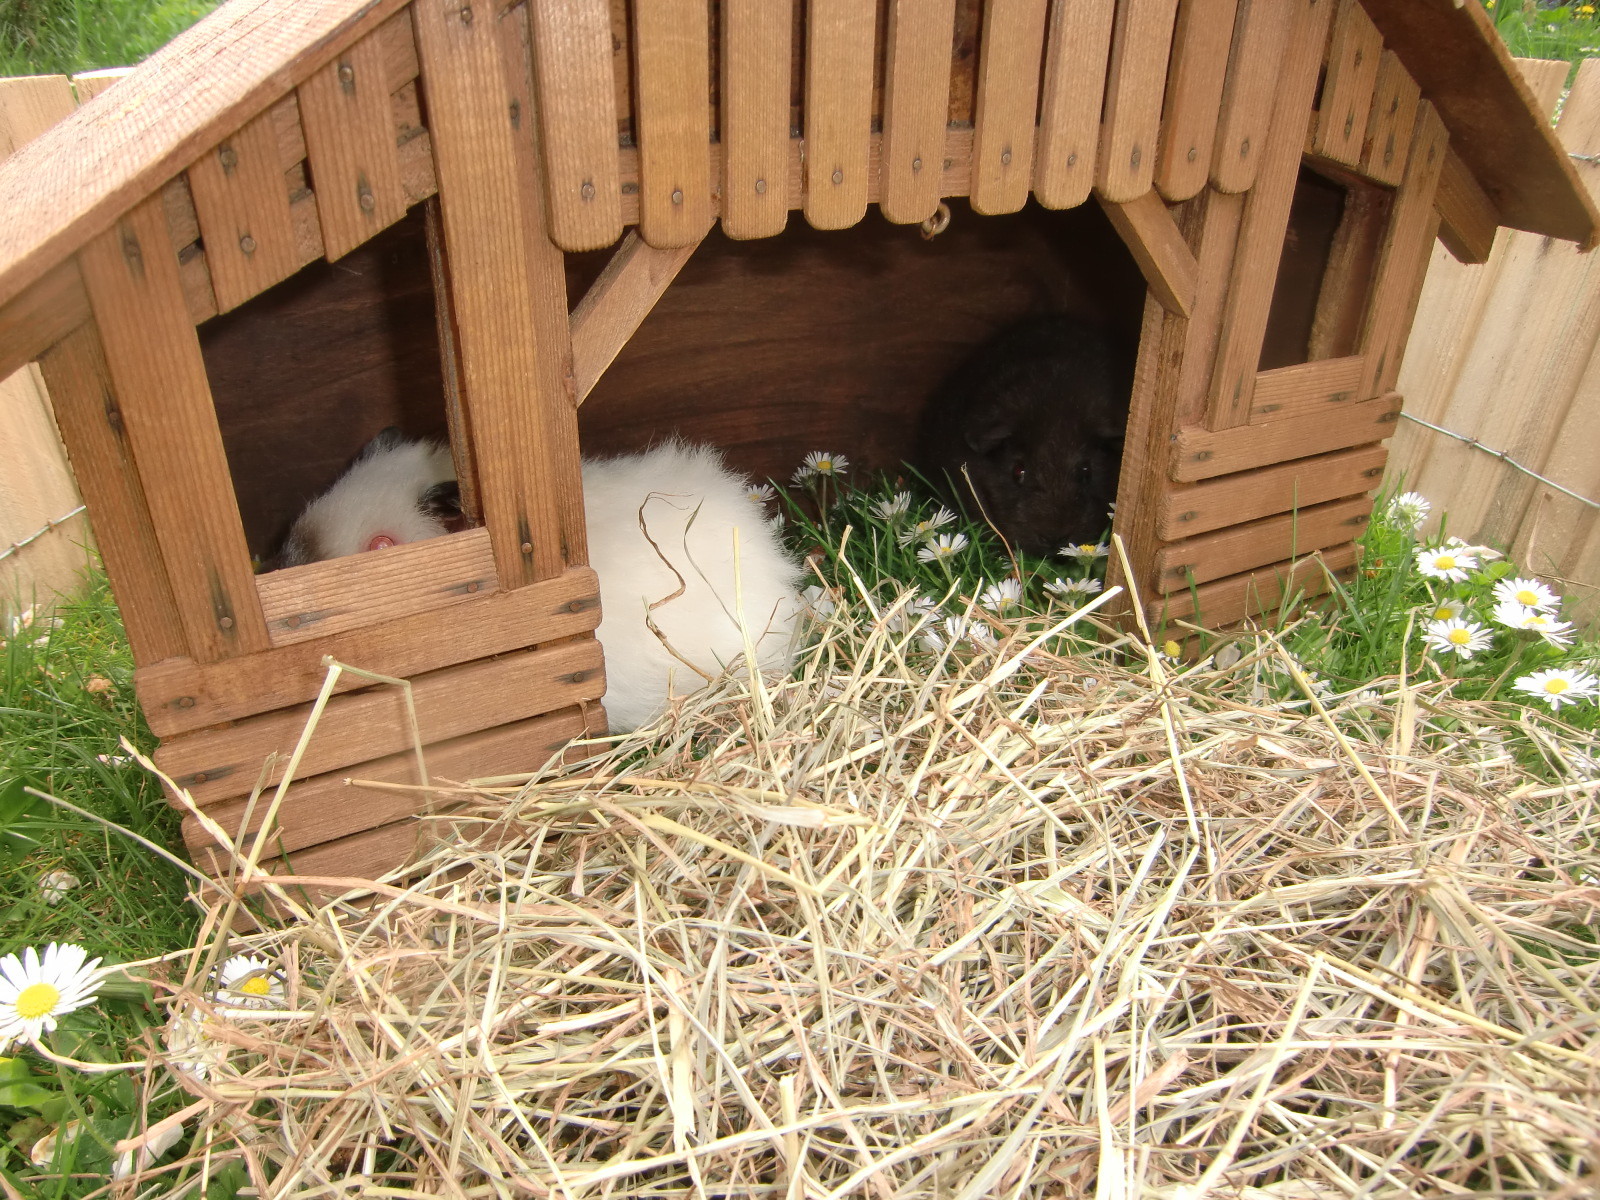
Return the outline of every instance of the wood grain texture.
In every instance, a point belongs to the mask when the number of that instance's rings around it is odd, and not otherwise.
[[[128,75],[132,73],[133,67],[112,67],[78,73],[72,76],[72,83],[80,105],[97,96]]]
[[[1164,198],[1173,202],[1189,199],[1208,183],[1238,0],[1180,0],[1164,103],[1154,182]]]
[[[709,0],[655,0],[633,8],[634,84],[638,102],[634,117],[639,155],[639,230],[651,245],[665,248],[692,244],[704,236],[712,221],[707,90],[709,75]]]
[[[47,273],[0,311],[0,378],[7,376],[34,359],[90,317],[88,300],[75,259],[69,259]]]
[[[406,818],[377,828],[307,848],[288,856],[263,860],[257,866],[275,875],[375,881],[403,868],[437,838],[435,820]],[[219,880],[228,876],[232,859],[208,846],[194,846],[195,865]],[[315,905],[352,891],[349,886],[302,886],[291,883],[286,885],[299,903]],[[265,910],[283,920],[291,916],[269,897],[264,900]],[[246,895],[259,894],[263,889],[254,885],[244,888]]]
[[[1159,499],[1158,535],[1164,540],[1173,541],[1273,515],[1371,491],[1379,485],[1388,450],[1381,444],[1314,457],[1190,485],[1175,485]]]
[[[1113,0],[1059,0],[1051,6],[1041,101],[1034,187],[1036,199],[1047,208],[1073,208],[1088,198],[1096,177],[1103,108],[1115,16]]]
[[[324,254],[335,261],[405,215],[408,203],[401,175],[392,98],[386,69],[385,46],[377,32],[352,46],[309,77],[299,88],[298,99],[308,159],[313,176]]]
[[[635,233],[630,233],[572,312],[570,321],[576,398],[580,405],[674,280],[697,246],[661,250],[651,246]]]
[[[198,341],[187,312],[158,197],[135,208],[118,225],[87,246],[79,258],[119,412],[131,447],[191,654],[204,661],[264,650],[268,642],[241,522]]]
[[[597,580],[591,570],[579,567],[558,578],[513,591],[472,596],[443,611],[422,612],[311,641],[275,648],[245,659],[207,664],[177,656],[139,668],[134,686],[153,732],[167,737],[304,703],[317,695],[325,679],[324,656],[385,675],[407,678],[461,663],[593,631],[600,618]],[[364,681],[349,676],[341,690],[367,686]]]
[[[263,857],[278,857],[380,826],[447,808],[462,797],[451,790],[393,790],[361,787],[361,782],[419,784],[415,752],[408,750],[293,783],[278,810]],[[562,752],[569,741],[587,732],[583,709],[572,708],[426,746],[424,755],[430,782],[439,784],[537,771]],[[220,825],[236,845],[248,852],[270,804],[270,793],[252,805],[247,797],[207,805],[206,816]],[[191,854],[216,843],[197,817],[187,816],[182,829]]]
[[[1252,122],[1243,120],[1248,92],[1236,96],[1240,125],[1226,111],[1218,144],[1218,157],[1238,158],[1245,141],[1256,148],[1242,157],[1252,159],[1252,183],[1244,210],[1208,404],[1207,425],[1215,430],[1245,423],[1251,410],[1253,382],[1259,362],[1285,237],[1332,5],[1328,0],[1291,0],[1289,4],[1264,6],[1261,0],[1240,1],[1239,20],[1243,23],[1290,21],[1280,62],[1274,64],[1275,90],[1268,89],[1272,119],[1264,145]],[[1242,47],[1260,43],[1246,27],[1235,34],[1235,55]],[[1230,88],[1243,87],[1250,76],[1239,77],[1236,63],[1230,68]],[[1238,190],[1218,184],[1222,191]]]
[[[518,587],[560,574],[573,547],[581,554],[581,535],[566,545],[558,490],[576,470],[576,440],[561,437],[567,397],[548,393],[553,358],[563,371],[563,347],[542,338],[545,283],[537,276],[559,252],[542,236],[542,214],[529,211],[539,200],[535,181],[525,180],[516,142],[522,140],[509,108],[514,88],[528,86],[507,76],[495,24],[464,20],[454,0],[421,0],[412,7],[429,114],[465,404],[474,440],[480,498],[501,587]],[[574,459],[571,469],[558,470],[565,453]]]
[[[1371,499],[1364,495],[1228,527],[1163,548],[1156,557],[1156,585],[1166,594],[1354,540],[1364,531],[1370,519]]]
[[[1335,17],[1319,111],[1312,135],[1313,150],[1344,165],[1357,166],[1361,163],[1383,48],[1380,36],[1358,0],[1340,0],[1339,10]]]
[[[1361,169],[1370,179],[1392,186],[1398,184],[1403,177],[1410,137],[1421,92],[1397,55],[1385,48],[1381,56],[1361,161]]]
[[[790,208],[788,158],[790,134],[791,64],[794,21],[793,0],[722,0],[721,78],[721,139],[723,152],[720,209],[722,227],[729,237],[744,239],[777,235],[785,228]]]
[[[423,746],[600,698],[605,688],[599,643],[588,638],[442,669],[409,681]],[[268,756],[278,754],[278,762],[264,773],[267,784],[277,784],[310,716],[310,706],[299,706],[255,717],[224,728],[200,731],[164,740],[155,753],[154,761],[201,805],[249,793],[260,779]],[[380,685],[330,699],[300,760],[299,774],[305,778],[408,749],[414,745],[402,688]]]
[[[1102,200],[1102,207],[1140,269],[1155,298],[1168,311],[1183,317],[1191,315],[1198,284],[1198,263],[1159,194],[1148,190],[1139,200],[1121,204]]]
[[[1287,597],[1322,595],[1331,589],[1330,576],[1348,575],[1358,559],[1358,548],[1352,543],[1328,547],[1291,562],[1283,562],[1160,597],[1147,605],[1151,626],[1158,630],[1182,620],[1214,631],[1252,614],[1274,611]]]
[[[951,48],[956,7],[955,0],[889,0],[878,204],[885,218],[894,223],[918,223],[934,215],[939,205],[951,74]]]
[[[1035,134],[1047,9],[1046,0],[998,0],[986,7],[980,53],[970,199],[975,212],[992,215],[1017,211],[1027,200],[1032,180]]]
[[[195,25],[148,59],[110,91],[86,105],[27,148],[17,161],[0,167],[0,211],[27,216],[0,229],[0,304],[7,302],[52,267],[109,228],[125,211],[160,187],[226,134],[240,128],[278,101],[301,80],[403,7],[406,0],[236,0]]]
[[[1190,427],[1179,430],[1171,477],[1178,481],[1193,481],[1282,462],[1299,457],[1386,439],[1392,434],[1400,407],[1400,397],[1393,394],[1296,417],[1216,431]]]
[[[279,162],[277,138],[270,117],[265,114],[248,123],[191,164],[187,173],[206,253],[206,260],[219,311],[228,311],[290,275],[301,265],[295,244],[295,231],[290,215],[289,189]]]
[[[1472,176],[1458,155],[1452,150],[1447,153],[1435,196],[1435,206],[1440,218],[1439,237],[1458,262],[1470,263],[1486,263],[1501,221],[1492,200]]]
[[[807,221],[817,229],[840,229],[856,224],[865,213],[869,198],[876,19],[875,7],[850,0],[810,0],[807,10],[806,79],[804,97],[804,125],[807,158],[803,208]]]
[[[565,250],[580,251],[611,245],[622,233],[620,186],[617,163],[617,112],[613,74],[610,6],[608,0],[529,0],[527,7],[531,29],[546,196],[552,239]]]
[[[1424,101],[1420,106],[1404,179],[1397,191],[1387,233],[1381,248],[1371,298],[1362,330],[1360,348],[1367,361],[1361,390],[1371,395],[1394,387],[1438,222],[1433,203],[1449,145],[1448,134],[1431,105]]]
[[[1324,359],[1261,372],[1256,376],[1251,424],[1259,424],[1325,411],[1330,407],[1370,398],[1360,393],[1364,361],[1358,354],[1334,359]]]
[[[40,75],[0,80],[0,159],[7,158],[71,114],[76,106],[71,81],[65,75]]]
[[[444,537],[396,546],[385,550],[270,572],[258,578],[258,589],[273,646],[284,646],[452,605],[471,597],[490,593],[496,586],[493,557],[486,530],[473,529]]]
[[[1150,189],[1153,180],[1170,50],[1178,0],[1124,0],[1118,5],[1107,77],[1101,138],[1096,171],[1096,188],[1104,198],[1118,203],[1134,200]]]
[[[188,644],[127,436],[94,326],[86,323],[60,340],[40,357],[39,366],[52,399],[56,421],[100,541],[101,557],[119,607],[136,664],[145,664],[188,653]]]
[[[1313,79],[1322,59],[1323,43],[1333,3],[1329,0],[1239,0],[1214,148],[1210,182],[1222,192],[1239,192],[1253,187],[1276,111],[1288,119],[1291,104],[1309,108],[1310,93],[1303,94],[1297,84],[1305,71],[1304,58],[1311,57]],[[1295,55],[1296,77],[1288,75],[1287,54]],[[1295,111],[1292,116],[1297,122],[1305,114]],[[1300,124],[1302,143],[1305,125]]]

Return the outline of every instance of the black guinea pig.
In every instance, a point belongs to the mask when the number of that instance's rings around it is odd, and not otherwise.
[[[1118,482],[1132,380],[1132,355],[1104,330],[1074,317],[1051,315],[1030,318],[1006,328],[982,344],[941,384],[924,409],[919,428],[916,466],[936,485],[965,501],[976,495],[978,516],[987,519],[1015,549],[1044,557],[1066,544],[1095,541],[1103,534]]]

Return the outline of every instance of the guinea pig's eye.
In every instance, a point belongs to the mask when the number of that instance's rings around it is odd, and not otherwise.
[[[1026,465],[1023,460],[1019,459],[1014,462],[1012,472],[1014,483],[1019,486],[1023,484],[1027,471]]]

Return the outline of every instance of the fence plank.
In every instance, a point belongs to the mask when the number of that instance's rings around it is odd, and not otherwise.
[[[1352,167],[1360,163],[1383,50],[1380,34],[1357,0],[1342,0],[1329,50],[1326,79],[1312,141],[1315,152]]]
[[[639,153],[639,225],[641,234],[653,245],[665,248],[697,243],[711,225],[708,87],[709,61],[708,0],[658,0],[634,7],[635,86],[638,98],[635,120]]]
[[[1058,0],[1051,7],[1041,105],[1039,139],[1034,187],[1037,200],[1048,209],[1071,208],[1087,200],[1095,178],[1101,115],[1114,20],[1114,0]]]
[[[888,15],[881,164],[880,207],[886,219],[898,223],[918,223],[934,215],[940,202],[947,111],[949,99],[955,0],[892,0]]]
[[[1041,61],[1047,13],[1044,0],[1009,0],[987,6],[981,38],[970,197],[973,210],[988,215],[1016,212],[1026,202],[1031,185]]]
[[[1376,181],[1394,186],[1403,178],[1410,132],[1421,97],[1420,90],[1396,54],[1386,49],[1382,53],[1362,158],[1362,170]]]
[[[1168,78],[1154,185],[1168,202],[1178,202],[1192,197],[1205,185],[1209,176],[1238,0],[1181,0]]]
[[[1197,582],[1201,584],[1346,542],[1359,536],[1371,518],[1371,499],[1362,496],[1229,527],[1163,548],[1156,557],[1156,586],[1163,592],[1180,591]]]
[[[806,170],[804,213],[809,223],[819,229],[847,228],[859,222],[868,204],[876,7],[851,0],[811,0],[807,13],[805,110]]]
[[[724,150],[721,205],[722,228],[729,237],[737,239],[773,236],[785,229],[789,207],[788,178],[793,20],[792,0],[723,0],[721,115],[721,138]],[[930,138],[928,144],[942,146],[942,100],[936,141]],[[940,69],[947,78],[948,32]],[[937,184],[937,174],[930,171],[930,178]]]
[[[1124,0],[1118,7],[1107,80],[1103,126],[1096,176],[1096,188],[1108,201],[1125,202],[1138,198],[1152,187],[1173,28],[1176,20],[1177,0]]]
[[[1304,9],[1304,4],[1273,0],[1239,0],[1212,166],[1212,182],[1220,191],[1243,192],[1253,186],[1275,112],[1287,109],[1299,96],[1281,95],[1277,91],[1286,52],[1297,53],[1299,48],[1287,41],[1300,27],[1307,29],[1306,37],[1317,44],[1309,49],[1320,67],[1323,37],[1327,26],[1329,5],[1323,4],[1319,21],[1297,24],[1296,9]]]

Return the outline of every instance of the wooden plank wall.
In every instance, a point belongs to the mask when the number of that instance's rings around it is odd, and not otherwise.
[[[1472,439],[1595,501],[1600,496],[1600,258],[1537,235],[1501,229],[1486,264],[1458,263],[1441,245],[1435,248],[1398,385],[1410,414]],[[1430,528],[1436,528],[1443,513],[1453,534],[1506,547],[1523,567],[1558,581],[1569,600],[1569,616],[1586,622],[1600,618],[1600,511],[1542,485],[1483,450],[1403,419],[1390,457],[1389,478],[1423,494],[1435,505]],[[1600,154],[1600,60],[1584,62],[1562,110],[1557,132],[1572,155]],[[1534,92],[1553,108],[1564,79],[1567,64],[1527,61],[1520,64]],[[1578,157],[1575,164],[1592,192],[1600,185],[1600,165]]]

